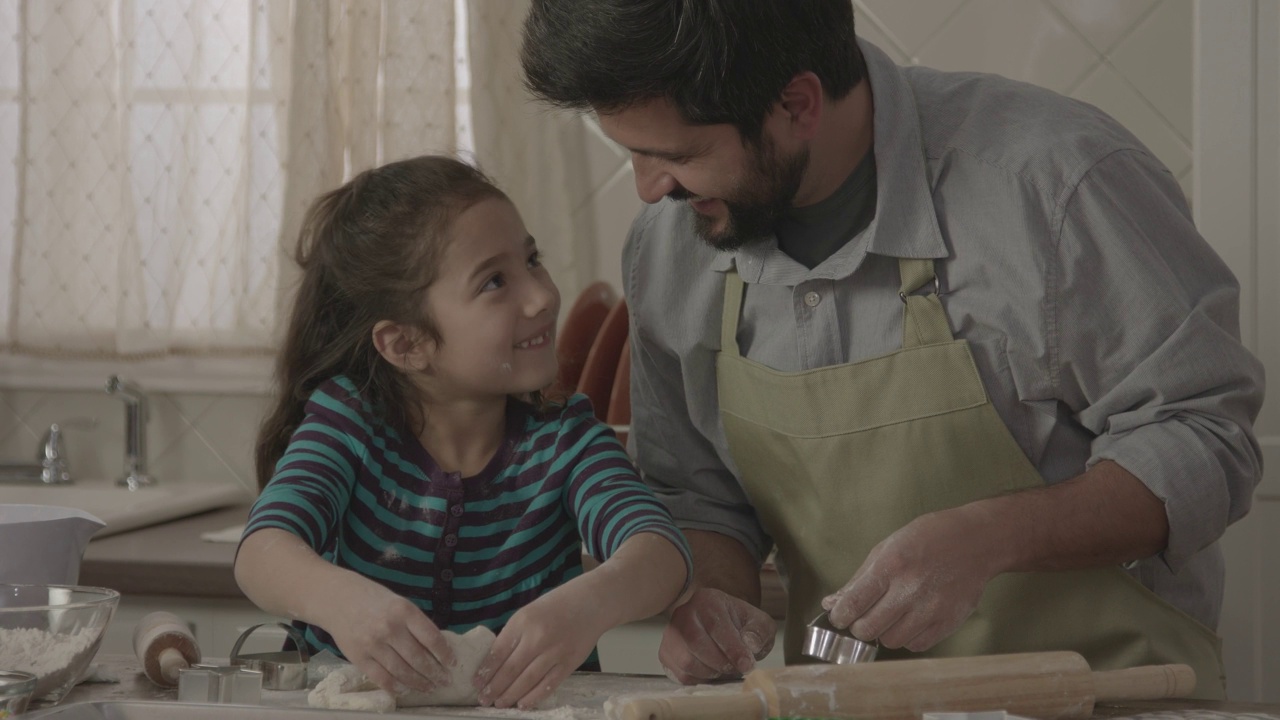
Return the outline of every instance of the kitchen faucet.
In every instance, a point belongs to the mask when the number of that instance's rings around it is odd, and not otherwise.
[[[155,479],[147,474],[146,459],[145,427],[148,417],[148,407],[147,398],[138,387],[112,374],[105,385],[106,393],[118,396],[126,404],[125,466],[123,476],[117,480],[117,484],[126,487],[131,491],[156,484]]]

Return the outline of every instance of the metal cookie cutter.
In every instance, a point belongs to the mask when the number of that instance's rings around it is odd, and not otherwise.
[[[878,642],[865,642],[853,637],[850,631],[837,629],[832,625],[825,610],[807,625],[802,654],[828,663],[839,664],[848,664],[874,661],[879,648]]]
[[[178,700],[182,702],[256,705],[260,703],[263,677],[261,672],[239,667],[204,664],[197,664],[179,670],[179,683]]]
[[[297,629],[285,623],[266,623],[252,626],[245,630],[236,641],[232,649],[229,661],[231,665],[262,672],[262,687],[271,690],[296,690],[305,688],[307,684],[307,665],[310,659],[305,640]],[[257,629],[266,626],[279,627],[285,630],[297,649],[296,651],[281,651],[264,653],[240,654],[240,650],[245,640]]]

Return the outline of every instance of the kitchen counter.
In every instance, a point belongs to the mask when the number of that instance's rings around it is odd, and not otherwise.
[[[560,707],[539,711],[496,710],[483,708],[457,709],[424,708],[403,710],[401,714],[428,714],[469,715],[474,717],[525,718],[532,720],[594,720],[603,718],[602,701],[613,694],[681,692],[681,688],[661,676],[624,676],[584,673],[571,676],[556,694]],[[1280,705],[1179,700],[1133,701],[1095,707],[1093,718],[1143,717],[1149,720],[1175,720],[1240,718],[1250,720],[1280,720]],[[100,675],[120,680],[115,683],[84,683],[73,690],[61,704],[96,702],[177,701],[177,690],[156,687],[141,674],[138,662],[130,656],[100,656],[94,661],[101,666]],[[306,707],[306,691],[285,692],[264,690],[262,705],[277,707]],[[721,685],[716,690],[732,691],[732,686]]]
[[[232,575],[236,544],[204,542],[200,538],[201,533],[219,530],[245,522],[250,505],[242,505],[214,511],[93,541],[88,546],[81,565],[79,584],[110,587],[126,595],[156,595],[244,599]],[[761,573],[764,609],[777,619],[785,617],[786,594],[775,569],[768,565]]]
[[[206,542],[199,538],[202,533],[245,523],[249,506],[243,505],[209,512],[92,541],[87,548],[81,564],[79,584],[110,587],[126,595],[162,595],[244,599],[234,579],[233,572],[236,544]]]
[[[567,680],[556,693],[557,707],[536,711],[500,710],[489,708],[419,708],[402,710],[395,714],[464,716],[496,718],[527,718],[531,720],[604,720],[603,705],[608,696],[624,694],[678,692],[680,687],[664,676],[614,675],[598,673],[578,673]],[[118,680],[118,682],[85,682],[72,690],[58,707],[79,703],[177,702],[177,689],[158,688],[141,673],[141,666],[133,656],[113,655],[99,655],[94,661],[99,669],[95,675],[105,680]],[[277,708],[307,708],[307,690],[275,691],[263,689],[260,706]],[[216,664],[225,664],[225,659],[205,659]],[[721,685],[727,693],[732,689]],[[32,707],[30,711],[46,709]]]

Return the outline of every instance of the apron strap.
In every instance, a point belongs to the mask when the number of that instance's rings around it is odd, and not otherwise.
[[[903,325],[903,348],[950,342],[954,340],[938,295],[938,283],[932,259],[899,258],[901,285],[899,294],[904,304]],[[922,296],[912,294],[930,281],[934,282],[934,292]]]
[[[744,292],[744,283],[734,267],[725,272],[725,281],[724,302],[722,314],[721,341],[721,352],[729,356],[736,357],[740,355],[740,351],[736,338],[736,334],[739,322]]]

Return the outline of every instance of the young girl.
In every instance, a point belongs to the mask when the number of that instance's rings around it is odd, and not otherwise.
[[[262,493],[252,509],[235,564],[236,579],[247,596],[265,611],[294,618],[312,651],[338,651],[387,691],[402,686],[424,692],[445,681],[453,658],[440,630],[462,632],[481,624],[500,634],[476,678],[483,705],[533,707],[575,669],[596,667],[594,645],[607,629],[660,612],[674,603],[690,575],[689,547],[664,508],[641,481],[614,434],[596,420],[584,395],[551,405],[538,393],[556,376],[555,331],[560,298],[514,205],[478,171],[454,159],[429,155],[370,170],[317,200],[305,219],[296,255],[304,274],[277,368],[280,396],[259,432],[256,461]],[[603,563],[584,575],[582,549]]]

